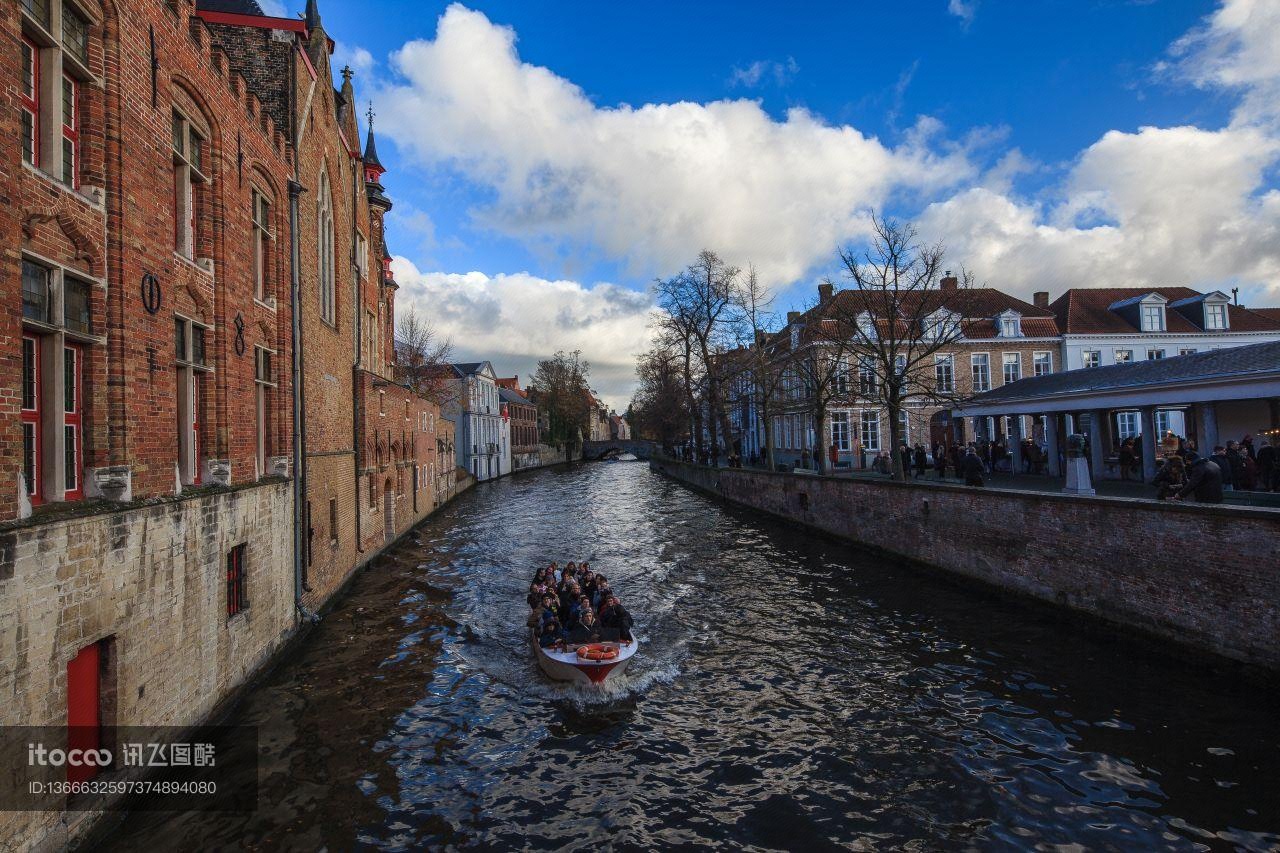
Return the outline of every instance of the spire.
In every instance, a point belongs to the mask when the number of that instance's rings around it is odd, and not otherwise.
[[[386,171],[379,159],[377,154],[374,131],[374,119],[376,114],[371,101],[366,115],[368,120],[368,128],[367,139],[363,157],[366,171],[377,171],[377,179]]]
[[[322,27],[321,18],[318,10],[318,6],[316,0],[307,0],[305,15],[305,23],[308,31]]]

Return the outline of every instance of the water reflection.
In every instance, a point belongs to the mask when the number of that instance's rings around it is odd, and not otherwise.
[[[237,721],[263,728],[262,808],[253,815],[134,816],[110,842],[115,847],[375,848],[401,850],[446,846],[645,849],[712,844],[798,849],[967,846],[1019,848],[1073,843],[1103,849],[1226,847],[1265,849],[1280,844],[1275,702],[1244,684],[1176,662],[1149,645],[1097,632],[713,503],[649,472],[643,464],[622,463],[540,472],[484,486],[460,499],[357,581],[347,599],[318,627],[298,656],[278,669],[237,711]],[[585,557],[621,591],[645,644],[624,681],[604,695],[544,681],[525,646],[523,594],[535,565]]]

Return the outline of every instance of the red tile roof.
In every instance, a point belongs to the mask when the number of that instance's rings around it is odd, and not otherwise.
[[[1074,288],[1067,291],[1050,305],[1057,317],[1058,327],[1066,334],[1124,334],[1138,332],[1140,328],[1124,316],[1111,310],[1110,306],[1118,302],[1156,292],[1171,302],[1202,295],[1200,291],[1185,287],[1157,287],[1153,288]],[[1280,318],[1268,318],[1263,312],[1268,309],[1252,310],[1233,305],[1228,308],[1230,331],[1280,331]],[[1167,310],[1166,315],[1166,331],[1170,333],[1204,333],[1203,329],[1175,310]]]

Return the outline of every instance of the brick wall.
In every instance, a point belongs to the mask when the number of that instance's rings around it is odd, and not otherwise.
[[[1053,494],[782,474],[738,469],[716,469],[654,459],[652,468],[729,500],[878,549],[1006,590],[1077,610],[1186,645],[1280,671],[1280,511],[1237,507],[1210,507],[1128,499],[1085,498]]]

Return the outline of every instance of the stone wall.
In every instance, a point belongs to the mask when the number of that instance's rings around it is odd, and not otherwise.
[[[1280,510],[1164,503],[1134,499],[1077,497],[1057,494],[773,473],[739,469],[715,469],[656,458],[650,467],[717,496],[886,552],[1017,593],[1084,612],[1180,643],[1276,671],[1280,664]]]
[[[112,673],[101,689],[115,699],[104,710],[103,725],[193,725],[205,719],[281,648],[294,631],[291,483],[281,482],[170,500],[144,507],[11,528],[0,536],[0,725],[66,725],[67,664],[82,648],[106,640]],[[0,850],[31,845],[60,848],[92,819],[87,813],[32,813],[0,812]],[[228,619],[226,560],[231,547],[246,542],[247,608]]]

